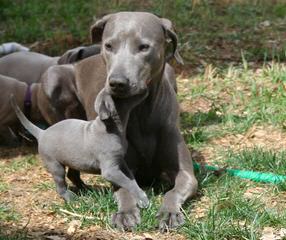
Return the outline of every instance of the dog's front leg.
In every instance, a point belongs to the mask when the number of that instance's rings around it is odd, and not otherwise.
[[[149,203],[149,202],[148,198],[146,194],[138,185],[136,181],[133,176],[129,177],[124,174],[128,171],[125,171],[125,173],[121,170],[119,165],[113,164],[101,164],[101,172],[103,177],[107,180],[123,188],[128,190],[135,198],[137,203],[140,208],[144,208],[148,207]],[[120,165],[126,165],[126,169],[128,167],[127,166],[123,161]],[[130,173],[129,169],[128,170]]]
[[[121,230],[127,230],[129,231],[133,229],[136,225],[140,224],[140,211],[138,207],[137,206],[137,201],[129,191],[123,188],[119,188],[114,194],[116,200],[118,205],[118,211],[112,215],[112,224],[117,228]]]
[[[161,207],[158,213],[159,223],[159,227],[162,232],[169,228],[174,228],[182,225],[184,221],[184,217],[180,209],[182,205],[188,198],[192,196],[196,193],[198,184],[194,174],[191,156],[189,151],[179,131],[177,133],[168,137],[168,143],[166,143],[170,152],[165,156],[161,159],[165,161],[165,169],[170,172],[174,172],[174,169],[177,169],[177,171],[173,188],[165,194]]]
[[[118,211],[112,217],[112,224],[117,228],[121,230],[132,230],[136,225],[140,223],[140,212],[137,205],[141,208],[143,207],[147,207],[149,203],[147,196],[145,193],[138,185],[127,165],[122,159],[117,159],[109,160],[113,157],[107,157],[107,159],[101,163],[101,172],[103,177],[117,186],[117,190],[114,194],[116,200],[118,204]]]

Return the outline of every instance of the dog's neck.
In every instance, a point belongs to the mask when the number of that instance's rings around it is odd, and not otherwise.
[[[140,128],[140,132],[145,132],[150,130],[155,131],[159,129],[159,126],[156,124],[161,124],[162,121],[167,121],[167,118],[173,118],[173,116],[177,114],[177,110],[175,106],[176,104],[169,105],[172,101],[169,100],[170,97],[176,97],[175,91],[171,87],[169,82],[163,74],[165,70],[161,70],[163,71],[159,74],[153,79],[148,86],[149,94],[147,98],[143,100],[140,104],[133,109],[130,115],[131,120],[129,121],[127,129],[130,125],[132,129],[136,128]],[[133,124],[134,121],[137,124]],[[141,117],[144,116],[144,118]]]
[[[149,108],[153,108],[153,104],[158,101],[155,101],[155,100],[159,95],[158,93],[161,91],[162,87],[163,84],[162,84],[164,73],[164,71],[166,63],[165,63],[162,68],[151,80],[148,86],[149,95],[148,96],[143,102],[142,104],[147,106]],[[141,104],[140,105],[141,107]]]
[[[130,113],[139,103],[143,101],[143,100],[146,96],[146,94],[139,94],[141,95],[137,95],[124,99],[116,99],[114,100],[116,108],[118,112],[118,115],[116,116],[112,116],[112,118],[119,130],[124,136],[124,138],[126,134],[127,124],[129,119]]]

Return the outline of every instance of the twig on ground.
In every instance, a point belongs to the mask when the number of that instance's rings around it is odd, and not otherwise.
[[[83,218],[91,220],[95,219],[95,217],[82,215],[68,211],[69,210],[61,209],[61,208],[58,210],[64,213],[75,217]]]

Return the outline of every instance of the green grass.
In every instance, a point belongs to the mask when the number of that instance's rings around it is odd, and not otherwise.
[[[36,159],[34,154],[30,154],[20,159],[16,159],[12,161],[7,165],[6,164],[3,168],[3,171],[14,172],[19,171],[17,170],[32,168],[30,167],[37,166],[39,163],[40,162]]]
[[[0,201],[0,221],[17,221],[19,219],[20,215],[13,210],[8,204],[4,203],[1,203]]]
[[[251,169],[256,171],[267,172],[271,172],[277,174],[284,175],[286,172],[286,163],[285,165],[286,151],[281,151],[279,152],[271,150],[265,150],[261,148],[255,148],[253,149],[245,149],[238,153],[228,152],[226,158],[225,164],[230,167],[244,169]]]
[[[199,111],[193,112],[185,112],[181,114],[181,124],[186,141],[191,145],[195,146],[204,144],[214,138],[222,137],[229,134],[243,134],[254,125],[271,125],[283,130],[286,122],[286,113],[285,109],[286,103],[286,96],[285,92],[286,80],[286,69],[283,64],[275,63],[269,63],[257,69],[249,69],[242,66],[235,67],[231,66],[226,69],[220,69],[208,66],[202,74],[198,74],[189,78],[189,82],[183,84],[184,91],[179,93],[179,101],[187,101],[186,98],[192,101],[203,99],[212,103],[211,108],[204,112]]]
[[[205,217],[196,220],[190,216],[189,220],[181,230],[191,239],[259,239],[263,227],[268,226],[274,226],[278,228],[285,226],[286,220],[286,213],[280,212],[265,206],[265,204],[260,201],[259,198],[247,199],[243,195],[247,188],[257,186],[257,184],[247,183],[245,181],[227,176],[223,176],[215,179],[211,178],[205,182],[202,187],[203,191],[203,195],[210,199],[210,206],[207,206],[207,213]]]
[[[7,191],[9,187],[9,185],[8,184],[4,182],[0,179],[0,193],[3,192]]]
[[[180,37],[181,49],[185,59],[197,65],[197,59],[216,61],[227,60],[240,61],[241,49],[244,49],[245,58],[250,61],[262,61],[275,58],[281,60],[286,59],[286,45],[283,35],[285,28],[286,4],[282,0],[275,3],[267,0],[253,1],[246,1],[242,4],[235,2],[228,4],[211,4],[207,1],[203,0],[198,4],[192,1],[180,0],[173,1],[151,0],[142,2],[133,0],[125,0],[121,1],[113,0],[109,1],[95,0],[45,1],[38,4],[38,0],[16,1],[0,0],[0,26],[2,30],[0,36],[2,41],[17,41],[28,44],[36,42],[46,42],[37,49],[49,54],[60,54],[71,47],[89,43],[89,28],[95,18],[107,13],[118,11],[149,11],[170,19],[175,23]],[[226,49],[231,48],[231,52]]]
[[[184,205],[186,217],[186,223],[178,231],[191,239],[260,239],[262,231],[264,227],[271,226],[279,229],[286,225],[286,212],[276,209],[277,206],[267,205],[261,200],[260,196],[254,197],[250,199],[244,196],[246,189],[267,186],[262,184],[247,181],[237,178],[225,175],[218,177],[210,172],[196,172],[200,184],[199,197]],[[110,215],[117,210],[113,199],[111,190],[106,191],[94,191],[79,197],[73,202],[63,205],[56,205],[54,209],[64,208],[71,212],[84,216],[94,216],[95,220],[88,220],[83,217],[81,220],[84,226],[96,224],[107,228],[111,227],[110,222]],[[264,151],[260,149],[245,150],[240,153],[231,155],[230,153],[225,163],[233,167],[285,174],[285,164],[282,163],[285,158],[285,152],[276,153],[272,151]],[[148,190],[148,195],[151,201],[151,205],[146,209],[141,210],[142,222],[135,230],[140,232],[153,231],[157,229],[158,222],[155,216],[159,208],[163,194],[156,195],[152,190]],[[201,196],[209,198],[209,204],[201,207],[207,212],[203,218],[196,219],[192,210],[200,201]],[[269,185],[265,194],[271,196],[285,191],[285,185],[278,187]],[[75,217],[67,216],[71,219]]]
[[[39,191],[44,191],[52,189],[55,189],[55,185],[54,182],[48,181],[50,182],[46,181],[48,182],[41,182],[34,185],[34,188],[38,190]]]
[[[200,197],[188,203],[184,206],[186,217],[186,222],[178,231],[186,236],[190,239],[259,239],[263,228],[269,226],[273,226],[279,229],[286,225],[286,212],[279,211],[273,206],[266,206],[264,202],[258,197],[251,199],[244,197],[244,194],[248,188],[259,187],[263,185],[246,181],[225,175],[218,177],[211,174],[207,174],[198,172],[197,175],[200,180]],[[63,208],[69,211],[83,216],[80,218],[64,215],[71,220],[76,218],[81,220],[83,228],[95,224],[107,228],[111,227],[110,222],[110,215],[117,209],[113,199],[111,190],[106,191],[92,191],[79,197],[74,201],[68,204],[62,205],[54,205],[54,210],[60,214],[59,208]],[[153,191],[149,190],[148,195],[151,201],[151,205],[146,209],[141,210],[141,223],[135,230],[139,232],[154,231],[157,229],[158,222],[155,216],[160,206],[162,195],[155,195]],[[194,207],[200,200],[203,196],[209,199],[209,205],[202,206],[206,212],[204,217],[196,219],[191,212]],[[273,187],[268,190],[267,194],[273,194],[282,192]],[[84,216],[91,216],[95,218],[88,221]]]
[[[256,147],[234,151],[222,146],[213,144],[212,140],[235,134],[245,134],[248,129],[255,126],[272,126],[278,131],[285,132],[285,125],[286,117],[284,108],[286,99],[284,86],[286,73],[284,64],[275,63],[265,64],[256,69],[250,68],[248,62],[242,60],[241,66],[233,66],[223,69],[207,66],[202,73],[190,77],[188,82],[182,82],[183,92],[179,93],[179,101],[196,101],[201,99],[208,100],[211,104],[210,108],[206,111],[185,112],[181,114],[181,126],[185,139],[189,146],[199,151],[210,144],[217,152],[217,160],[211,159],[215,164],[225,167],[275,173],[285,175],[286,171],[285,158],[285,148],[280,151],[268,149]],[[209,198],[206,215],[202,218],[196,219],[193,214],[188,214],[188,222],[179,230],[191,239],[260,239],[264,227],[272,227],[279,229],[286,225],[286,213],[273,205],[264,203],[259,195],[251,199],[245,198],[244,193],[250,188],[261,187],[267,189],[265,194],[272,197],[280,194],[284,195],[286,183],[278,185],[263,185],[233,177],[224,175],[216,178],[210,171],[206,175],[199,173],[200,191],[203,196]],[[185,212],[189,213],[200,199],[193,201],[193,205],[187,206]],[[285,199],[280,202],[281,207]]]
[[[63,206],[59,205],[54,205],[53,207],[56,212],[61,207],[62,207],[71,212],[77,213],[83,216],[82,221],[82,225],[98,224],[108,226],[108,218],[111,213],[115,208],[115,204],[112,196],[113,192],[110,189],[106,190],[90,191],[82,195],[77,197],[73,202],[67,203]],[[86,216],[91,216],[95,218],[91,220],[90,219],[83,217]]]
[[[66,215],[59,210],[62,208],[74,213],[78,214],[82,217],[76,217],[82,221],[82,226],[100,225],[106,228],[112,228],[110,217],[117,209],[113,196],[113,191],[109,188],[108,188],[104,190],[98,190],[90,191],[81,195],[77,196],[75,200],[69,203],[65,203],[64,205],[53,205],[52,209],[58,213],[63,214],[71,220],[75,218],[72,216]],[[157,224],[156,215],[160,200],[154,193],[152,190],[148,190],[147,192],[151,202],[150,206],[148,208],[141,211],[142,222],[138,227],[137,225],[136,231],[145,231],[154,230]],[[93,219],[88,218],[92,217]]]

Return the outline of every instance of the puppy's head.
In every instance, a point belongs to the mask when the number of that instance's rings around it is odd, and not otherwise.
[[[82,105],[78,97],[76,88],[74,71],[72,65],[56,65],[48,68],[46,72],[42,75],[41,80],[41,92],[43,93],[43,97],[47,99],[49,106],[52,110],[53,117],[56,121],[60,121],[64,119],[73,118],[86,119],[86,115]],[[42,114],[45,110],[45,103],[41,110]]]

